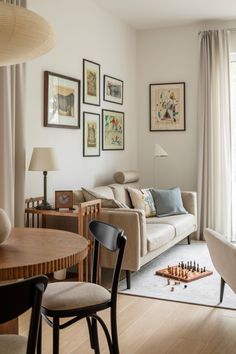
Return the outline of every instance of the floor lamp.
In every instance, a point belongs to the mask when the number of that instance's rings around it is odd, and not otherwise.
[[[52,209],[52,207],[47,201],[47,172],[50,171],[55,171],[59,169],[58,166],[57,160],[55,154],[54,149],[50,147],[42,148],[34,148],[33,150],[31,159],[29,167],[29,171],[41,171],[43,172],[44,180],[44,191],[43,202],[36,207],[38,209],[45,210]]]
[[[154,156],[153,161],[154,159],[154,188],[156,184],[157,187],[157,181],[156,174],[157,176],[156,169],[156,162],[157,158],[166,157],[168,156],[168,153],[164,150],[160,144],[155,144],[154,149]]]

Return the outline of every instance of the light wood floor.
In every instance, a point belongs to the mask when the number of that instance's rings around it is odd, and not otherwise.
[[[236,354],[236,311],[197,306],[124,295],[119,295],[118,308],[118,319],[120,350],[121,354]],[[60,344],[61,350],[60,354],[84,354],[95,353],[90,349],[87,329],[85,321],[81,321],[62,331],[61,330]],[[43,354],[52,354],[51,346],[52,340],[51,333],[51,329],[48,325],[44,324],[43,329]],[[29,318],[29,314],[25,314],[20,319],[20,333],[25,335],[27,331],[26,326]],[[100,333],[101,354],[108,353],[104,336]],[[104,312],[104,318],[109,322],[109,316],[108,312]]]

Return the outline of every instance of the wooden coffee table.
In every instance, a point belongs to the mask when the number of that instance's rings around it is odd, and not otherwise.
[[[51,273],[80,263],[79,272],[79,278],[83,278],[83,260],[86,256],[88,251],[88,243],[85,238],[77,234],[65,231],[52,229],[30,228],[13,228],[9,237],[4,243],[0,245],[0,281],[12,280],[30,277],[35,275]],[[16,332],[16,322],[8,331],[9,326],[0,326],[0,333],[7,332]]]

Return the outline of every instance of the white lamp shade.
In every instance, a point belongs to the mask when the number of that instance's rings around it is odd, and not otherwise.
[[[29,168],[30,171],[55,171],[59,169],[54,149],[50,147],[44,148],[46,147],[42,148],[34,148],[33,150]]]
[[[154,155],[154,157],[167,157],[168,155],[168,154],[159,144],[155,144]]]
[[[55,44],[55,35],[49,23],[43,18],[37,14],[23,7],[0,2],[0,66],[20,63],[37,57],[49,51]]]

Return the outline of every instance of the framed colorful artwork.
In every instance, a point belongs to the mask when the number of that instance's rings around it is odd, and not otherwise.
[[[84,59],[83,60],[83,103],[88,104],[100,106],[100,64]]]
[[[150,131],[185,131],[185,85],[184,81],[179,83],[172,83],[150,84]]]
[[[123,105],[123,81],[110,76],[104,75],[104,101],[106,101]]]
[[[124,114],[125,113],[116,111],[103,109],[102,112],[102,149],[105,150],[124,150]]]
[[[83,156],[89,157],[96,156],[100,156],[100,114],[85,112],[83,114]]]
[[[74,78],[62,75],[47,71],[45,71],[44,74],[44,126],[49,127],[72,128],[80,128],[80,81]]]

